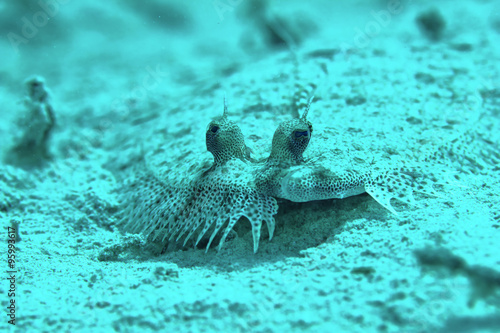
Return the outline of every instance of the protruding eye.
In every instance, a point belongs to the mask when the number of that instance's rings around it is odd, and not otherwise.
[[[308,136],[308,131],[296,131],[294,132],[295,138],[298,138],[302,136]]]
[[[215,125],[211,127],[210,130],[211,131],[214,133],[215,133],[219,130],[219,126]]]

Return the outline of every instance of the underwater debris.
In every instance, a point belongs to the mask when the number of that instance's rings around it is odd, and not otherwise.
[[[442,39],[445,27],[446,27],[446,22],[443,17],[441,13],[436,9],[430,9],[430,10],[423,12],[416,17],[416,22],[422,33],[428,38],[432,41],[438,41]]]
[[[12,230],[14,235],[15,235],[14,239],[16,243],[20,242],[22,240],[20,234],[19,227],[22,223],[22,219],[20,218],[12,218],[10,222],[10,226],[9,230]]]
[[[247,3],[242,11],[241,19],[246,21],[252,33],[247,33],[242,36],[242,46],[249,51],[254,50],[256,46],[260,44],[267,48],[276,50],[283,49],[295,49],[318,31],[318,27],[312,18],[302,11],[298,13],[292,13],[285,15],[276,12],[271,9],[271,2],[266,0],[258,0]]]
[[[491,268],[479,265],[470,265],[462,258],[454,254],[449,250],[445,248],[426,248],[415,250],[414,253],[418,262],[423,268],[444,271],[452,276],[461,275],[466,277],[470,283],[471,291],[468,306],[473,307],[477,301],[481,299],[486,301],[496,299],[498,302],[498,295],[500,295],[500,273]],[[500,303],[497,302],[496,306],[500,306]]]
[[[24,104],[27,110],[18,118],[16,136],[13,147],[9,151],[5,159],[7,163],[24,167],[28,167],[39,166],[50,157],[48,142],[52,131],[55,125],[55,113],[50,101],[50,94],[42,77],[35,76],[26,80],[25,84],[27,91],[27,95],[24,100]]]

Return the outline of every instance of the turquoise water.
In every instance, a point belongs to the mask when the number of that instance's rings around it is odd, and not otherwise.
[[[0,2],[0,105],[0,219],[4,227],[2,251],[4,277],[0,289],[3,314],[0,327],[16,332],[500,332],[500,284],[499,107],[500,3],[492,0],[474,1],[271,1],[231,0],[199,1],[115,1],[26,0]]]

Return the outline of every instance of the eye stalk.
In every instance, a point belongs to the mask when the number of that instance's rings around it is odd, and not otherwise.
[[[282,122],[278,127],[273,136],[272,147],[271,153],[267,161],[268,164],[281,165],[296,165],[304,162],[303,154],[309,143],[313,130],[312,125],[306,118],[313,98],[311,98],[306,109],[301,117]]]
[[[246,154],[247,148],[244,142],[244,137],[238,125],[232,121],[228,119],[228,116],[226,100],[224,98],[224,110],[223,115],[211,121],[207,127],[206,132],[206,144],[207,150],[214,155],[214,165],[219,166],[225,164],[228,160],[237,159],[243,160],[247,158]]]

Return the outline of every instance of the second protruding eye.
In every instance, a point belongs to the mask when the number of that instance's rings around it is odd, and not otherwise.
[[[307,136],[309,135],[309,131],[296,131],[294,132],[295,138],[299,138],[303,136]]]
[[[215,125],[211,127],[210,130],[214,133],[215,133],[219,130],[219,126]]]

